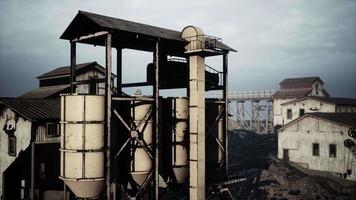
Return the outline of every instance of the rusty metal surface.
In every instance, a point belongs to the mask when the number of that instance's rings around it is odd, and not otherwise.
[[[26,118],[31,121],[48,120],[59,120],[60,118],[60,103],[59,99],[36,99],[14,98],[0,98],[0,104],[3,104],[16,112],[22,116]]]

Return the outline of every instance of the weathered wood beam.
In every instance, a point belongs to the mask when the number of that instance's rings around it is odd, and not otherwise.
[[[84,40],[85,40],[96,37],[108,34],[108,31],[102,31],[94,33],[84,36],[81,36],[71,40],[71,42],[78,42]]]

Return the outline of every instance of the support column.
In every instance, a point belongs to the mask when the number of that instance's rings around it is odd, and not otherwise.
[[[159,198],[159,148],[160,144],[159,137],[159,54],[160,56],[159,47],[159,43],[160,42],[156,41],[154,55],[155,78],[155,81],[153,89],[153,95],[155,99],[155,117],[154,115],[155,123],[155,152],[154,173],[154,187],[155,199],[158,200]]]
[[[70,81],[71,89],[71,93],[75,93],[76,92],[75,89],[76,88],[74,83],[76,80],[75,81],[76,71],[76,43],[74,42],[70,42],[70,73],[71,71]]]
[[[35,143],[33,142],[31,142],[31,187],[30,196],[31,200],[35,200]]]
[[[226,176],[227,178],[229,173],[228,168],[229,163],[228,160],[228,103],[229,105],[228,98],[228,55],[229,54],[225,53],[223,55],[223,84],[224,86],[223,93],[225,105],[224,114],[224,126],[225,144],[225,168],[226,166],[225,173]]]
[[[107,200],[111,200],[111,148],[111,96],[111,87],[112,61],[112,48],[111,46],[112,36],[109,32],[106,37],[106,65],[105,88],[106,120],[105,126],[106,138],[106,150],[107,148],[106,155],[106,198]]]
[[[202,56],[194,55],[189,57],[189,66],[190,70],[189,77],[189,111],[190,117],[189,121],[190,137],[190,150],[189,155],[190,163],[190,182],[189,199],[194,200],[201,200],[205,199],[205,155],[205,60]]]
[[[122,49],[120,48],[115,49],[117,50],[117,91],[118,95],[120,95],[121,97],[122,91]]]

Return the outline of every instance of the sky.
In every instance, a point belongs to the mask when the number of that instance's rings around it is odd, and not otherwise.
[[[325,88],[331,96],[356,98],[356,0],[350,0],[218,0],[204,0],[199,1],[185,0],[131,0],[127,1],[85,0],[63,0],[59,1],[49,0],[24,1],[20,0],[0,0],[0,96],[18,96],[38,87],[36,76],[58,67],[69,65],[69,41],[58,39],[80,9],[82,10],[180,31],[187,25],[195,25],[201,27],[206,34],[222,38],[225,43],[239,51],[229,54],[229,90],[253,90],[278,89],[278,83],[285,78],[311,76],[320,76],[325,83]],[[145,68],[152,59],[152,53],[124,50],[123,55],[123,82],[145,81]],[[95,61],[104,66],[104,48],[78,44],[77,63]],[[208,64],[220,69],[222,63],[222,57],[206,59]]]

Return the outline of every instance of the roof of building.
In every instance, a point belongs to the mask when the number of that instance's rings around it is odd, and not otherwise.
[[[41,99],[19,98],[13,98],[1,97],[0,100],[0,104],[4,104],[4,105],[25,118],[31,121],[50,120],[59,120],[60,118],[60,100],[59,98],[55,99]]]
[[[273,95],[273,98],[299,98],[307,96],[312,90],[313,89],[308,88],[302,88],[300,89],[296,89],[280,90],[276,91]]]
[[[79,37],[103,31],[110,31],[113,35],[113,47],[129,48],[143,50],[147,50],[147,46],[150,49],[154,48],[154,41],[161,39],[162,44],[166,44],[164,49],[171,53],[178,52],[184,52],[184,47],[187,43],[181,37],[181,32],[172,30],[149,25],[125,20],[83,11],[79,11],[78,13],[61,36],[60,39],[72,40]],[[97,38],[81,41],[84,43],[105,46],[105,41],[103,37],[95,37]],[[230,47],[218,41],[223,50],[228,51],[237,51]]]
[[[314,77],[306,77],[290,78],[285,79],[279,83],[281,84],[279,85],[287,85],[304,84],[309,84],[313,83],[318,80],[322,83],[324,82],[320,79],[321,78],[316,76]]]
[[[70,76],[70,66],[62,66],[64,67],[59,67],[55,69],[45,73],[37,77],[39,79],[47,78],[51,77],[62,76]],[[105,74],[105,68],[100,65],[96,62],[88,62],[90,63],[85,63],[77,64],[76,67],[76,72],[78,72],[87,68],[92,68],[96,69],[102,73]]]
[[[42,98],[48,98],[57,94],[61,93],[65,93],[66,90],[70,88],[70,85],[66,84],[67,85],[60,85],[50,86],[40,87],[24,94],[18,97],[19,98],[37,98],[41,99]]]
[[[313,113],[307,113],[300,117],[288,123],[278,130],[278,132],[282,131],[283,130],[297,122],[309,117],[311,117],[328,121],[334,123],[352,128],[356,128],[356,113],[330,113],[332,112],[325,113],[315,112]]]
[[[289,101],[285,103],[284,103],[280,105],[285,105],[297,102],[302,101],[306,99],[313,99],[319,101],[328,103],[336,105],[347,105],[356,106],[356,99],[349,98],[333,97],[324,97],[312,96],[309,96],[301,98],[295,100]]]

